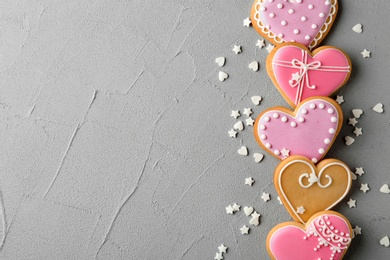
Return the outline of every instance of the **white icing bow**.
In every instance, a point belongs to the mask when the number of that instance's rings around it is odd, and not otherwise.
[[[314,89],[317,87],[314,85],[310,85],[308,71],[311,70],[318,70],[321,66],[321,62],[319,61],[315,61],[311,63],[307,64],[297,59],[293,59],[291,63],[293,68],[299,69],[300,70],[298,79],[293,77],[293,78],[294,79],[289,81],[291,87],[295,88],[296,87],[301,84],[301,81],[304,80],[308,89]]]
[[[332,179],[329,175],[325,175],[325,176],[328,180],[328,183],[324,185],[323,183],[322,185],[320,178],[321,178],[321,174],[318,176],[317,177],[315,173],[309,173],[311,174],[305,173],[304,173],[300,176],[299,181],[299,183],[302,188],[308,188],[312,186],[313,184],[317,183],[318,186],[322,188],[326,188],[330,186],[332,183]],[[304,177],[308,179],[306,180],[310,183],[308,185],[304,185],[302,181]]]

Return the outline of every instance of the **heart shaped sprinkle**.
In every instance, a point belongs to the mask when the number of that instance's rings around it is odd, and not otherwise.
[[[262,97],[260,96],[253,96],[252,95],[251,100],[253,103],[253,104],[257,106],[260,105],[261,100],[262,102]]]
[[[253,212],[255,213],[251,214],[251,218],[252,217],[249,222],[250,225],[258,226],[260,223],[260,219],[259,221],[260,214],[256,213],[258,212]]]
[[[300,0],[292,0],[288,1],[284,0],[256,0],[251,11],[251,20],[256,31],[275,44],[280,44],[284,42],[297,42],[309,47],[311,49],[319,44],[329,31],[335,19],[338,9],[338,1],[334,0],[310,0],[310,4],[306,4]]]
[[[254,209],[253,207],[249,207],[245,206],[244,208],[244,212],[246,216],[249,216],[253,213]]]
[[[228,78],[228,74],[222,71],[220,71],[219,74],[219,79],[222,83],[224,81]]]
[[[355,118],[358,118],[356,119],[361,118],[359,117],[363,114],[363,110],[359,109],[353,109],[352,112]]]
[[[351,29],[355,32],[361,34],[363,32],[362,25],[363,24],[357,24]]]
[[[390,240],[388,236],[383,237],[380,241],[380,243],[382,246],[389,247],[390,245]]]
[[[242,155],[243,156],[247,156],[248,155],[248,151],[247,147],[243,146],[238,150],[238,154]]]
[[[322,97],[317,97],[304,100],[293,112],[283,107],[271,108],[260,114],[256,121],[255,127],[255,137],[260,146],[278,159],[283,159],[289,156],[296,155],[301,155],[307,157],[315,163],[319,162],[325,155],[331,146],[341,128],[342,117],[343,118],[340,106],[332,99]]]
[[[243,122],[242,121],[238,121],[234,126],[234,129],[237,130],[242,131],[244,128]]]
[[[259,153],[255,153],[253,156],[255,160],[256,163],[259,163],[263,160],[264,156],[263,154]]]
[[[349,136],[346,136],[345,139],[345,144],[348,146],[352,145],[355,141],[355,139]]]
[[[380,192],[387,194],[390,194],[390,189],[388,185],[386,184],[385,184],[380,188]]]
[[[255,72],[259,70],[259,63],[256,61],[252,61],[254,62],[250,63],[248,67],[250,68],[248,69],[251,69]]]
[[[215,62],[221,67],[225,65],[225,61],[226,61],[225,57],[219,57],[215,59]]]
[[[379,103],[375,106],[374,106],[373,110],[378,113],[383,113],[384,111],[383,107],[384,107],[382,103]]]

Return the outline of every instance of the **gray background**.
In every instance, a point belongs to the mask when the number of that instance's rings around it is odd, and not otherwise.
[[[5,241],[0,253],[2,259],[213,259],[221,242],[230,247],[224,259],[269,259],[264,247],[267,233],[275,225],[291,218],[278,202],[271,178],[278,161],[267,154],[262,163],[256,164],[252,159],[253,152],[262,152],[252,136],[253,127],[248,127],[234,139],[229,138],[227,133],[236,121],[230,115],[231,110],[252,107],[255,116],[268,107],[286,104],[272,84],[265,70],[267,51],[254,46],[260,37],[252,28],[243,28],[243,21],[248,15],[253,0],[237,1],[140,1],[78,0],[54,1],[9,0],[0,2],[0,183],[7,223]],[[390,196],[378,191],[384,183],[390,184],[389,169],[389,113],[379,114],[370,109],[380,101],[390,110],[389,65],[389,0],[343,0],[340,5],[337,21],[324,43],[344,49],[351,57],[354,67],[353,76],[341,92],[346,101],[342,106],[346,118],[351,116],[351,108],[366,110],[358,125],[365,132],[350,148],[343,144],[344,135],[352,135],[353,128],[346,124],[328,155],[344,161],[353,169],[362,166],[366,173],[355,182],[350,197],[357,200],[357,208],[349,209],[344,200],[336,209],[350,219],[351,223],[362,227],[362,233],[354,241],[345,259],[389,259],[390,249],[379,245],[379,240],[386,235],[390,236]],[[262,215],[260,227],[251,227],[250,235],[241,236],[239,228],[250,220],[242,212],[227,216],[225,206],[235,203],[254,207]],[[224,55],[228,60],[222,69],[231,76],[223,83],[218,81],[219,68],[213,60]],[[243,143],[251,151],[248,157],[238,156],[237,151]],[[264,96],[261,106],[255,107],[250,100],[251,95]],[[251,71],[246,67],[254,60],[260,61],[260,72]],[[364,24],[364,33],[359,35],[350,29],[357,23]],[[371,189],[366,195],[359,191],[360,183],[368,182]],[[363,59],[360,53],[365,47],[372,52],[372,59]],[[231,50],[234,44],[242,44],[243,52],[236,56]],[[252,188],[244,184],[244,179],[251,176],[257,181]],[[271,201],[264,203],[260,197],[263,192],[271,193]]]

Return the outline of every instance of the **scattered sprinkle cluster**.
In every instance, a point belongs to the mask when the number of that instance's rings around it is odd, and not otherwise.
[[[248,107],[241,110],[232,110],[230,115],[236,120],[245,114],[245,119],[236,121],[233,126],[228,132],[229,138],[236,138],[240,131],[244,131],[246,127],[254,126],[255,121],[252,117],[253,112],[252,108]],[[353,135],[345,137],[345,144],[349,146],[356,142],[356,138],[363,135],[363,128],[358,126],[360,117],[368,111],[357,108],[351,110],[353,117],[349,118],[347,124],[353,127],[352,131]],[[260,225],[260,219],[261,215],[255,211],[253,207],[245,206],[243,208],[244,213],[249,218],[248,226],[244,224],[240,229],[241,235],[248,235],[250,232],[250,226],[256,226]],[[256,45],[259,49],[265,48],[269,53],[276,47],[271,44],[267,45],[265,39],[258,39]],[[232,215],[241,211],[241,206],[235,203],[225,208],[227,214]],[[214,260],[223,260],[228,248],[222,244],[215,256]],[[354,172],[351,172],[353,180],[357,180],[358,176],[360,177],[365,173],[363,167],[357,167]],[[260,71],[260,65],[258,61],[253,61],[248,64],[248,68],[254,72]],[[251,101],[255,106],[259,106],[264,99],[260,96],[251,96]],[[243,145],[237,151],[240,156],[249,156],[249,149]],[[226,63],[226,58],[221,56],[215,59],[215,61],[219,67],[224,67]],[[253,158],[256,163],[260,163],[264,158],[264,154],[260,153],[253,153]],[[218,75],[218,79],[222,82],[229,78],[229,74],[223,71],[219,71]],[[384,112],[384,105],[379,103],[371,109],[380,114]],[[363,34],[363,25],[359,23],[351,29],[358,34]],[[380,244],[386,247],[390,247],[390,240],[387,235],[380,240]],[[232,51],[237,55],[241,54],[243,49],[241,45],[234,45]],[[360,183],[360,191],[367,193],[370,189],[368,183]],[[380,189],[380,193],[390,194],[390,188],[388,184],[384,184]],[[353,229],[353,233],[354,237],[362,234],[362,228],[356,225]],[[251,176],[245,179],[244,184],[252,187],[255,181]],[[357,201],[351,198],[347,202],[348,208],[355,208]],[[364,49],[360,54],[365,58],[371,58],[371,51]],[[263,192],[261,198],[264,202],[268,202],[271,198],[269,193]],[[252,24],[251,19],[247,18],[243,20],[243,27],[250,27]],[[336,102],[341,105],[345,102],[343,95],[337,95]],[[297,214],[303,214],[306,209],[302,206],[296,208]],[[279,195],[277,198],[280,204],[283,205]],[[288,151],[282,151],[288,153]]]

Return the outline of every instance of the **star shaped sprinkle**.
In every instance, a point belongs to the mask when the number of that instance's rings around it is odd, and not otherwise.
[[[360,176],[361,176],[365,173],[363,167],[358,167],[360,168],[356,168],[355,173],[356,174]]]
[[[366,49],[365,48],[363,52],[361,52],[361,53],[364,59],[365,58],[370,58],[371,56],[370,57],[371,53],[371,52]]]
[[[235,212],[241,211],[240,210],[241,206],[235,203],[234,203],[232,207],[234,211]]]
[[[247,178],[245,180],[245,185],[247,185],[252,186],[254,182],[253,178],[251,177]]]
[[[246,18],[243,22],[244,27],[250,27],[251,23],[252,23],[250,19],[248,18]]]
[[[243,114],[244,114],[249,117],[252,113],[253,113],[251,108],[244,108],[244,110]]]
[[[228,214],[233,215],[234,211],[234,209],[230,204],[229,206],[225,208],[227,213]]]
[[[220,252],[218,253],[217,251],[215,258],[213,259],[218,260],[223,260],[224,259],[222,253]]]
[[[236,138],[237,134],[237,133],[234,129],[230,129],[232,130],[228,131],[229,135],[229,137],[234,138]]]
[[[350,209],[351,208],[355,208],[356,206],[356,200],[354,200],[350,198],[348,202],[347,203]]]
[[[362,136],[362,128],[355,127],[355,130],[353,132],[358,138],[361,134]]]
[[[250,117],[247,119],[246,120],[246,125],[249,126],[253,126],[253,125],[255,121]]]
[[[303,214],[305,212],[305,208],[302,206],[301,206],[297,208],[297,213],[299,214]]]
[[[355,119],[357,118],[349,118],[349,120],[348,124],[354,126],[359,122]]]
[[[288,157],[290,155],[290,151],[285,148],[284,147],[281,151],[281,153],[284,157]]]
[[[261,215],[256,212],[255,211],[252,215],[251,213],[251,217],[252,217],[249,222],[250,225],[258,226],[260,225],[260,221],[259,219]]]
[[[298,81],[300,78],[300,74],[299,73],[296,73],[292,74],[292,80],[294,81]]]
[[[261,50],[264,46],[265,48],[266,43],[265,45],[265,40],[263,39],[259,40],[258,39],[256,46],[258,46]]]
[[[355,226],[355,228],[353,230],[355,235],[361,235],[361,228],[359,226]]]
[[[251,230],[245,225],[241,228],[240,229],[241,233],[244,235],[249,234],[249,230]]]
[[[219,252],[222,253],[226,253],[228,248],[228,246],[227,248],[224,244],[220,244],[222,245],[218,247]]]
[[[264,201],[265,202],[269,201],[270,199],[270,194],[268,193],[264,193],[264,191],[261,197]]]
[[[269,44],[266,49],[268,52],[269,54],[275,47],[275,46],[271,44]]]
[[[251,214],[251,217],[257,219],[262,215],[258,214],[255,210],[255,212]]]
[[[364,192],[365,193],[370,190],[370,187],[369,189],[368,184],[361,184],[360,190]]]
[[[235,52],[237,54],[241,53],[242,49],[241,51],[241,46],[239,45],[234,45],[233,52]]]
[[[240,116],[240,111],[238,110],[232,110],[231,115],[233,117],[236,119]]]
[[[343,102],[344,104],[344,98],[345,97],[341,96],[338,95],[336,99],[336,101],[340,106]]]

